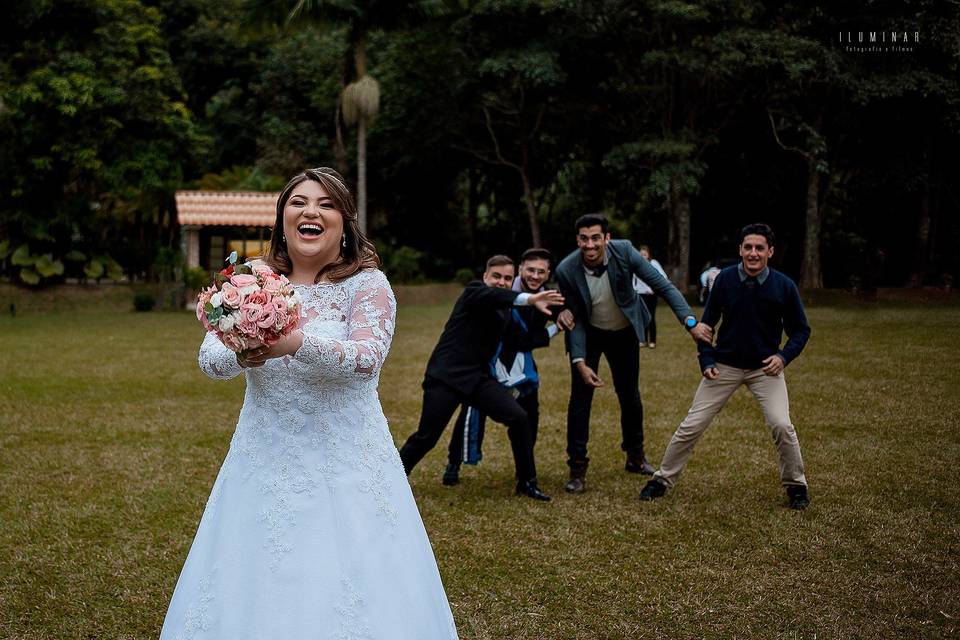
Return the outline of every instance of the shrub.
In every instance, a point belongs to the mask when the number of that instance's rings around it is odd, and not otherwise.
[[[201,267],[192,267],[185,270],[183,276],[184,284],[189,291],[194,293],[198,292],[212,282],[209,272],[205,269]]]
[[[152,311],[156,302],[155,298],[152,294],[144,292],[139,292],[134,295],[133,303],[135,311],[144,312]]]
[[[392,281],[408,283],[423,280],[423,273],[421,265],[426,253],[408,246],[395,247],[381,253],[381,257],[383,261],[383,269]]]
[[[457,283],[464,285],[468,284],[468,283],[473,280],[477,278],[473,270],[468,268],[461,268],[456,271],[454,278]]]

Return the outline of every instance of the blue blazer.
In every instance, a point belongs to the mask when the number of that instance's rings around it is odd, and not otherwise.
[[[650,321],[650,313],[633,288],[633,275],[637,276],[649,285],[653,291],[664,299],[681,322],[693,313],[682,294],[645,259],[639,253],[628,240],[612,240],[607,243],[606,251],[609,257],[607,271],[614,299],[634,329],[639,340],[644,340],[645,330]],[[591,299],[585,276],[580,249],[572,252],[561,261],[556,270],[556,278],[565,300],[565,305],[573,313],[576,323],[575,329],[567,334],[567,347],[571,360],[586,357],[586,326],[589,322],[592,309]]]

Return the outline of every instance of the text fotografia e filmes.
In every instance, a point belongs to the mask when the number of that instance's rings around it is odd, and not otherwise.
[[[919,43],[919,32],[913,32],[912,37],[907,31],[901,32],[892,31],[890,32],[879,32],[875,31],[865,32],[839,32],[839,41],[842,43],[868,43],[915,44]]]

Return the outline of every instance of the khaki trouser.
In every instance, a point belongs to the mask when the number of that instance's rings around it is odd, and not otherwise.
[[[689,412],[672,437],[663,456],[660,468],[653,477],[671,489],[689,460],[696,442],[740,385],[745,384],[761,406],[766,424],[770,429],[779,454],[780,477],[783,485],[806,485],[803,462],[795,430],[790,420],[788,395],[783,373],[777,376],[767,376],[761,369],[747,370],[720,364],[716,364],[720,376],[714,380],[702,379],[696,393]]]

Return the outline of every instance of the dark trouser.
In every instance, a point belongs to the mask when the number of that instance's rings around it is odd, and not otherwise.
[[[411,472],[416,465],[436,444],[450,419],[461,403],[475,407],[494,420],[507,426],[515,463],[517,481],[536,480],[536,474],[531,437],[527,414],[507,390],[492,378],[483,379],[469,394],[464,394],[439,381],[429,377],[423,382],[424,396],[421,417],[417,431],[410,436],[400,450],[400,456],[407,474]]]
[[[640,297],[650,314],[650,322],[646,329],[646,337],[645,342],[651,343],[655,343],[657,338],[656,321],[656,310],[658,299],[657,294],[641,294]]]
[[[622,449],[630,454],[643,455],[643,409],[638,386],[639,378],[639,342],[633,328],[629,326],[618,331],[606,331],[587,325],[586,332],[586,365],[596,372],[598,368],[601,355],[605,355],[610,368],[614,386],[621,410]],[[587,448],[589,433],[589,422],[594,389],[584,383],[575,365],[571,365],[572,383],[567,419],[567,445],[568,463],[572,473],[583,473],[588,465]]]
[[[463,405],[456,420],[448,449],[448,463],[458,465],[463,462],[464,454],[464,433],[467,415],[467,408],[471,405]],[[517,404],[526,412],[531,442],[531,448],[535,447],[538,432],[539,412],[538,390],[516,399]],[[481,424],[485,421],[487,415],[473,406],[473,410],[478,411]]]

